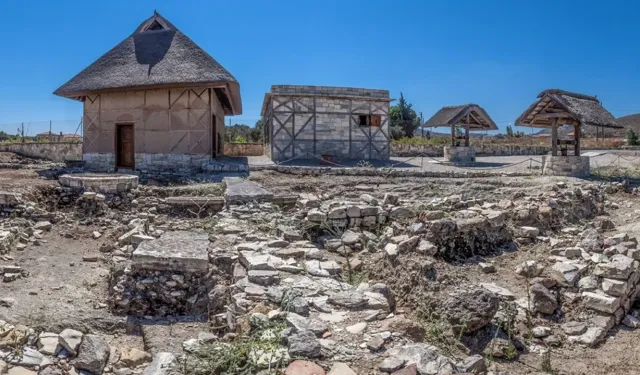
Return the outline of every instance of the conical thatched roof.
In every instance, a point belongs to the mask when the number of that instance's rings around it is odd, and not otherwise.
[[[78,98],[90,93],[129,89],[197,86],[202,87],[216,87],[218,96],[223,95],[228,103],[228,111],[238,115],[242,112],[238,81],[223,66],[157,12],[153,16],[143,22],[133,33],[70,80],[55,91],[56,95],[72,98]]]
[[[469,125],[469,130],[496,130],[497,126],[484,109],[476,104],[467,104],[463,105],[442,107],[435,115],[425,122],[424,127],[440,127],[456,125],[464,126]]]
[[[555,89],[542,91],[538,96],[538,100],[531,105],[514,123],[518,126],[541,127],[546,128],[551,127],[553,119],[557,119],[557,124],[582,125],[612,128],[621,128],[614,117],[604,108],[596,97]]]

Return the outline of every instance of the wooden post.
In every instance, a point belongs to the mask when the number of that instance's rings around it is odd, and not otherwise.
[[[574,126],[574,134],[575,146],[575,150],[574,152],[575,156],[580,156],[580,142],[581,136],[580,131],[581,129],[580,124]]]
[[[466,126],[465,127],[465,147],[469,147],[470,145],[470,132],[469,125],[468,125]]]
[[[52,142],[52,122],[50,119],[49,135],[49,142]]]
[[[451,125],[451,142],[452,147],[454,147],[456,146],[455,139],[455,125]]]
[[[551,128],[552,132],[551,136],[552,140],[552,156],[557,156],[557,146],[558,136],[557,121],[556,117],[551,120]]]

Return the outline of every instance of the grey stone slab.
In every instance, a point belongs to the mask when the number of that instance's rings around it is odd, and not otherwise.
[[[154,240],[142,242],[137,249],[133,252],[132,259],[132,266],[139,269],[168,271],[197,272],[206,272],[209,266],[208,253],[208,248],[209,242],[207,234],[182,231],[164,233],[160,238]]]
[[[273,193],[267,190],[261,185],[255,182],[236,177],[227,177],[222,180],[226,184],[225,198],[228,203],[242,203],[256,201],[270,201],[273,197]]]

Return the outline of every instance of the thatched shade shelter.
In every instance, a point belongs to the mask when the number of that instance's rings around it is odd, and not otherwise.
[[[622,128],[611,114],[604,108],[596,97],[555,89],[549,89],[540,93],[537,100],[516,120],[515,125],[542,128],[552,129],[552,156],[557,156],[558,146],[574,145],[574,156],[580,156],[580,138],[582,127],[586,125],[595,126],[603,128]],[[558,140],[558,127],[564,125],[574,125],[574,141]],[[566,155],[566,150],[562,149],[563,155]]]
[[[150,171],[198,169],[205,162],[221,154],[223,149],[224,116],[243,113],[238,81],[218,62],[160,14],[155,13],[144,21],[126,38],[56,90],[54,94],[84,102],[84,129],[83,158],[88,169],[108,171],[120,168]]]
[[[428,120],[425,122],[424,127],[451,127],[452,146],[455,147],[457,138],[455,129],[459,126],[465,128],[464,143],[465,147],[469,147],[469,132],[475,130],[497,130],[497,126],[484,109],[475,103],[455,106],[447,106],[442,108]]]

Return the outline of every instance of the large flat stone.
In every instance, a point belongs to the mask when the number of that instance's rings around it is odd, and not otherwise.
[[[225,198],[228,203],[243,203],[257,201],[259,202],[264,201],[270,201],[273,197],[273,193],[267,190],[261,185],[255,182],[246,180],[238,177],[225,177],[222,182],[226,185]]]
[[[207,249],[209,244],[208,235],[204,234],[182,231],[164,233],[159,239],[143,242],[139,246],[133,253],[132,258],[132,264],[134,268],[150,270],[192,272],[206,272],[209,266],[208,253]]]

